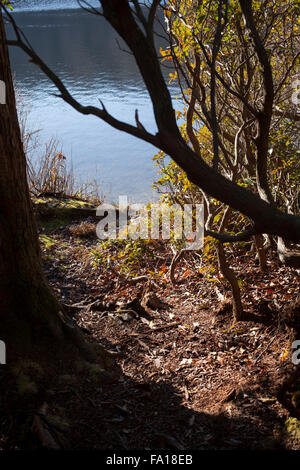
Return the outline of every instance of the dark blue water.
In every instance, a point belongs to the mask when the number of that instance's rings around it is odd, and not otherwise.
[[[46,10],[71,9],[78,8],[78,0],[14,0],[13,3],[15,11],[37,11]],[[96,7],[99,6],[99,2],[96,0],[88,0],[89,4]]]
[[[103,18],[89,14],[78,8],[76,0],[58,1],[45,1],[23,0],[15,3],[14,19],[23,30],[38,53],[50,67],[54,69],[77,99],[84,104],[98,105],[100,98],[110,113],[120,119],[134,124],[135,109],[139,110],[140,121],[150,132],[156,129],[151,103],[132,56],[122,51],[117,42],[117,35]],[[129,196],[130,200],[144,201],[152,197],[152,184],[157,175],[157,170],[153,168],[152,156],[157,152],[155,148],[124,133],[119,132],[95,117],[81,115],[61,100],[52,95],[56,90],[46,77],[34,66],[30,63],[22,51],[11,48],[10,54],[17,87],[21,90],[24,102],[30,107],[29,123],[32,128],[39,129],[42,142],[47,142],[52,136],[61,142],[64,155],[72,157],[75,172],[83,181],[87,178],[96,178],[108,200],[115,200],[121,193]],[[176,95],[178,89],[172,88],[172,95]]]

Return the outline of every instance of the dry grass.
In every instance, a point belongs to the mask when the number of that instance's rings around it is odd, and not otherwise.
[[[61,196],[73,196],[98,204],[104,199],[104,195],[101,194],[99,182],[94,179],[81,181],[75,174],[71,157],[66,157],[63,153],[62,146],[59,141],[53,138],[49,140],[46,144],[42,145],[39,136],[40,129],[32,129],[29,124],[30,107],[25,103],[19,90],[16,90],[18,113],[22,140],[27,161],[27,175],[29,188],[31,193],[36,196],[46,193]]]
[[[80,238],[96,238],[96,224],[90,222],[84,221],[79,224],[72,225],[68,227],[68,231],[74,236]]]
[[[27,171],[29,187],[32,193],[36,195],[43,193],[49,193],[65,195],[74,195],[75,191],[75,180],[72,162],[68,163],[67,158],[58,147],[58,142],[52,138],[44,147],[35,160],[27,159]]]

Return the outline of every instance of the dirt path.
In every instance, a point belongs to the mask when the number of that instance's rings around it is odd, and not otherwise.
[[[151,319],[118,312],[117,308],[108,311],[102,306],[116,301],[128,302],[141,294],[145,281],[131,283],[111,265],[106,269],[95,267],[91,261],[91,253],[97,246],[97,240],[76,238],[76,229],[71,231],[64,229],[51,236],[51,244],[44,244],[45,268],[52,287],[63,302],[69,304],[80,302],[89,306],[96,298],[96,304],[73,311],[74,318],[87,334],[112,353],[121,370],[120,379],[96,388],[83,371],[77,388],[59,384],[56,390],[57,406],[56,415],[63,406],[67,417],[73,424],[68,446],[72,448],[123,449],[242,449],[299,448],[300,440],[283,429],[288,413],[276,399],[276,388],[292,367],[288,350],[290,343],[289,332],[280,325],[280,317],[275,315],[268,325],[252,322],[233,325],[230,308],[226,302],[221,303],[220,297],[229,295],[228,287],[199,275],[199,271],[186,260],[177,268],[183,282],[175,286],[170,285],[165,267],[171,260],[172,254],[155,249],[157,256],[147,266],[147,259],[139,274],[149,275],[149,271],[163,273],[155,282],[156,295],[167,304],[164,309],[149,309]],[[299,283],[292,273],[274,264],[267,274],[260,273],[258,267],[246,260],[238,264],[239,278],[248,280],[242,297],[249,312],[258,314],[258,305],[283,305],[284,295],[288,300],[297,294]]]

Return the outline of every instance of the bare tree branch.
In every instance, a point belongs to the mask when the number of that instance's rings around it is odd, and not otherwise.
[[[205,235],[209,235],[223,243],[230,242],[247,241],[251,239],[251,238],[256,232],[255,227],[251,226],[243,232],[239,234],[234,235],[230,234],[214,232],[215,231],[207,230],[205,231]]]
[[[93,114],[118,129],[151,143],[169,155],[186,173],[190,181],[202,189],[205,193],[230,206],[253,220],[254,226],[251,230],[251,233],[268,233],[284,237],[292,241],[300,242],[300,217],[283,213],[252,192],[227,179],[212,168],[193,151],[184,140],[178,128],[169,90],[163,77],[155,49],[147,39],[134,18],[128,0],[101,0],[104,16],[120,35],[134,55],[137,64],[151,98],[155,117],[159,133],[155,135],[150,134],[143,129],[118,120],[109,114],[105,108],[100,109],[92,106],[83,106],[76,100],[72,96],[60,79],[22,39],[9,40],[8,44],[21,48],[31,59],[48,77],[60,92],[59,96],[82,114]],[[250,233],[242,235],[236,235],[240,240]]]
[[[265,94],[263,108],[259,113],[258,118],[258,134],[255,140],[257,151],[257,158],[256,171],[258,191],[262,199],[274,205],[273,197],[269,186],[267,174],[268,166],[269,135],[271,123],[274,98],[275,94],[274,89],[272,69],[267,52],[260,37],[256,27],[252,9],[252,0],[239,0],[246,22],[246,24],[249,29],[254,42],[254,47],[256,51],[263,70],[263,77]]]

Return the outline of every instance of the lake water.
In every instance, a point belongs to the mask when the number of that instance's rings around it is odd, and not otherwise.
[[[76,0],[63,1],[53,0],[44,1],[22,0],[15,3],[16,7],[13,14],[17,24],[21,27],[37,52],[44,60],[63,80],[73,95],[84,104],[99,105],[100,98],[110,113],[122,120],[135,124],[134,116],[135,108],[139,110],[139,119],[147,129],[154,132],[156,128],[150,99],[131,55],[120,50],[116,40],[118,36],[103,18],[87,13],[77,7]],[[24,101],[30,107],[29,122],[31,128],[40,129],[41,142],[47,142],[52,137],[58,139],[62,145],[64,155],[72,157],[75,172],[83,181],[87,178],[96,178],[109,201],[115,200],[122,194],[127,195],[131,201],[142,202],[155,197],[151,187],[157,175],[157,171],[153,166],[152,158],[157,150],[152,146],[124,133],[119,132],[97,118],[90,116],[82,116],[61,100],[51,95],[56,90],[46,77],[31,63],[23,52],[14,48],[10,48],[11,61],[17,87],[21,90]],[[179,91],[174,87],[170,89],[173,97]]]

